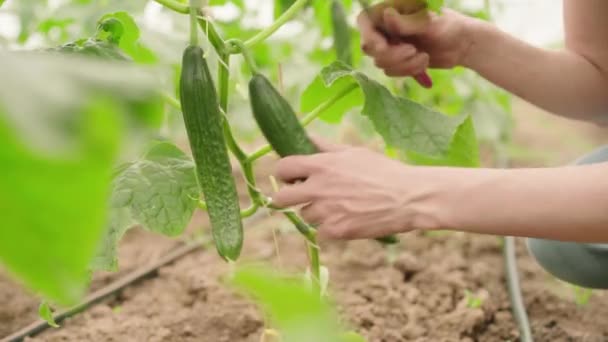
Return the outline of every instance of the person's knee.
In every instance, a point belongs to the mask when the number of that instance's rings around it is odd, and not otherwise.
[[[538,239],[527,239],[528,249],[541,266],[550,273],[560,279],[579,286],[590,288],[608,289],[608,244],[587,244],[563,242]],[[600,163],[608,161],[608,146],[597,149],[574,162],[578,165]]]
[[[608,289],[608,245],[575,243],[554,241],[538,239],[527,239],[528,249],[540,265],[547,271],[559,279],[572,284],[586,288],[601,289]]]

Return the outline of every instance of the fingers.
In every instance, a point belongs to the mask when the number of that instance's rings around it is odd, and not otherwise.
[[[387,49],[386,53],[376,56],[374,60],[376,66],[383,69],[392,67],[396,65],[400,65],[405,63],[411,58],[415,56],[417,52],[416,48],[413,45],[404,43],[399,45],[393,46]]]
[[[365,11],[363,11],[358,15],[357,22],[360,30],[361,38],[361,47],[364,52],[370,55],[373,55],[381,53],[388,47],[388,43],[386,39],[376,28],[374,24],[369,17]]]
[[[272,199],[272,204],[279,208],[286,208],[308,203],[312,201],[315,197],[316,193],[308,183],[302,183],[298,184],[284,187],[279,191],[275,193]]]
[[[427,11],[420,11],[413,14],[401,14],[392,8],[389,8],[384,11],[384,23],[387,30],[395,35],[403,37],[421,34],[427,31],[431,22],[431,18]]]
[[[391,77],[402,76],[408,76],[417,75],[422,73],[428,68],[430,59],[429,55],[426,53],[418,53],[413,57],[405,62],[400,64],[395,64],[391,66],[383,67],[386,75]]]
[[[294,183],[295,181],[307,179],[317,168],[317,164],[315,154],[310,156],[294,156],[286,157],[278,161],[275,173],[275,176],[281,181],[285,183]]]

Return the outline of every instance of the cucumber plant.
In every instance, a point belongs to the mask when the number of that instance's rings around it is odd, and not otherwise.
[[[116,246],[127,229],[138,224],[149,230],[171,236],[181,235],[197,206],[209,213],[215,245],[220,256],[230,262],[237,262],[245,239],[242,220],[264,208],[275,210],[269,200],[271,194],[262,193],[256,183],[255,165],[258,160],[274,151],[280,156],[316,153],[304,129],[318,119],[337,124],[347,115],[360,113],[389,148],[401,152],[400,157],[413,164],[477,166],[479,162],[476,136],[472,118],[468,115],[445,115],[410,98],[418,98],[415,86],[408,86],[406,93],[392,84],[387,87],[363,69],[356,33],[349,24],[354,8],[351,0],[302,0],[280,1],[273,22],[265,28],[248,32],[246,36],[231,35],[230,24],[213,20],[203,6],[225,5],[226,1],[212,0],[205,4],[195,1],[153,0],[189,24],[191,36],[178,44],[183,52],[178,75],[179,98],[162,89],[149,89],[159,81],[141,76],[141,65],[150,64],[158,59],[154,52],[143,45],[133,19],[125,12],[115,12],[103,16],[93,37],[62,45],[48,55],[89,55],[98,60],[117,60],[105,79],[90,59],[83,63],[94,77],[87,85],[95,94],[95,82],[111,83],[103,93],[106,97],[124,99],[115,105],[129,114],[132,121],[143,121],[157,133],[159,119],[151,113],[161,99],[168,106],[181,113],[192,154],[192,158],[168,141],[155,142],[140,158],[116,167],[111,183],[109,167],[125,160],[117,153],[120,139],[112,136],[102,140],[94,128],[122,122],[120,116],[114,121],[100,115],[100,105],[82,110],[93,119],[82,124],[90,136],[78,136],[82,141],[86,173],[71,164],[61,167],[49,162],[67,177],[82,175],[83,179],[60,201],[56,201],[53,219],[60,223],[76,218],[68,227],[71,233],[81,225],[89,228],[74,260],[56,250],[58,257],[29,273],[25,272],[26,258],[2,241],[29,240],[16,233],[30,231],[45,238],[49,236],[31,227],[50,227],[50,223],[30,222],[30,230],[22,229],[19,207],[25,212],[30,203],[8,200],[12,197],[19,198],[17,189],[10,185],[37,181],[63,185],[66,181],[62,177],[28,178],[15,167],[0,184],[8,192],[0,194],[0,210],[5,213],[4,203],[14,203],[7,221],[15,226],[14,233],[0,232],[0,257],[17,276],[47,298],[62,304],[72,303],[81,295],[88,279],[84,265],[92,260],[91,269],[116,270]],[[335,52],[318,58],[324,66],[308,86],[298,94],[300,105],[297,111],[288,95],[277,90],[270,73],[277,69],[274,61],[264,58],[262,47],[287,23],[296,19],[309,20],[311,11],[324,36],[333,36]],[[269,144],[249,152],[244,150],[237,138],[230,104],[236,97],[230,82],[236,79],[232,66],[235,56],[243,57],[247,68],[250,108],[246,111],[254,118]],[[308,243],[311,279],[318,296],[322,291],[321,262],[314,229],[293,210],[279,210]],[[250,204],[245,208],[240,207],[229,160],[231,156],[236,160],[246,181]],[[21,148],[14,136],[0,134],[0,162],[4,165],[16,165],[12,151]],[[8,91],[4,87],[0,93],[0,133],[6,132],[17,112],[5,101]],[[55,264],[70,264],[69,272],[54,279]],[[135,75],[128,83],[130,92],[119,86],[124,80],[118,75]],[[68,216],[70,207],[82,208],[82,216]],[[71,239],[60,240],[60,234],[52,237],[63,242],[56,246],[70,246]],[[428,8],[439,9],[442,1],[429,1]],[[14,57],[6,58],[0,53],[0,60],[17,65]],[[41,161],[33,155],[28,165],[39,166]],[[381,239],[384,243],[396,243],[394,236]],[[82,82],[81,75],[71,70],[74,80]],[[231,1],[238,7],[245,9],[241,1]],[[52,78],[53,68],[43,70]],[[126,126],[116,127],[116,131],[127,131]],[[91,184],[95,185],[94,191],[85,191]],[[50,190],[58,192],[58,185],[54,185]],[[137,69],[134,74],[123,70]],[[42,203],[37,197],[30,202]],[[32,244],[31,249],[39,248],[39,244]],[[51,231],[62,231],[53,225]],[[45,64],[32,62],[42,68]],[[91,199],[84,204],[82,198]]]

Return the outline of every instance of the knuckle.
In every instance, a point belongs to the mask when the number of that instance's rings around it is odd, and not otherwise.
[[[337,225],[333,230],[334,238],[339,239],[348,239],[350,236],[350,232],[348,228],[347,230],[347,227],[341,225]]]

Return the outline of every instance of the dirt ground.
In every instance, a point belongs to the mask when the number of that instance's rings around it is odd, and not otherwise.
[[[518,341],[518,333],[511,314],[506,288],[500,238],[457,233],[415,234],[402,235],[402,243],[396,247],[394,260],[389,258],[386,249],[373,241],[337,242],[322,244],[322,259],[331,271],[330,291],[345,319],[371,342],[420,341]],[[29,341],[161,341],[258,342],[265,325],[255,305],[220,284],[217,278],[229,270],[212,248],[191,254],[160,270],[158,276],[137,284],[99,305],[64,322],[62,328],[49,330]],[[518,264],[525,299],[536,341],[608,341],[608,292],[595,291],[587,305],[576,305],[572,288],[554,279],[536,265],[523,246],[522,240],[518,240]],[[523,104],[516,104],[517,125],[509,151],[515,166],[555,166],[567,163],[600,144],[608,142],[608,134],[593,126],[549,117],[540,111]],[[247,225],[244,260],[264,260],[281,269],[300,271],[304,270],[306,253],[304,244],[297,234],[284,232],[285,222],[277,217],[268,217],[255,224]],[[136,229],[128,233],[120,249],[121,271],[117,274],[98,274],[92,288],[99,288],[137,268],[153,262],[181,243]],[[0,339],[35,320],[38,301],[4,275],[0,275]],[[205,215],[198,212],[190,228],[195,230],[206,225]],[[480,307],[467,306],[467,291],[480,300]],[[274,247],[273,230],[278,234],[278,250]]]

